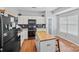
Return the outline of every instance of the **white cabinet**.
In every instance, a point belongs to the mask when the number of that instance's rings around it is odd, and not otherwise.
[[[24,19],[24,23],[22,24],[28,24],[28,20],[26,19]]]
[[[22,44],[24,40],[24,39],[28,39],[28,32],[27,34],[28,30],[27,29],[23,29],[21,33],[21,47],[22,45]]]
[[[18,24],[28,24],[28,20],[31,19],[35,19],[36,20],[36,24],[46,24],[46,21],[45,17],[33,16],[19,16],[18,19]]]
[[[56,46],[56,41],[54,40],[50,40],[46,41],[40,42],[40,51],[43,52],[55,52],[55,46],[56,48],[55,44]]]
[[[36,47],[38,52],[55,52],[56,50],[56,39],[53,35],[53,37],[50,35],[46,33],[42,32],[38,32],[37,34],[36,32]]]
[[[28,24],[28,19],[25,15],[23,18],[23,24]]]
[[[36,45],[38,53],[39,52],[55,52],[56,50],[56,41],[55,40],[51,40],[43,41],[36,40]],[[37,39],[38,39],[38,38],[37,37]]]
[[[46,24],[46,19],[45,21],[44,17],[38,17],[36,21],[37,24]]]
[[[23,18],[22,17],[18,17],[18,24],[23,24]]]
[[[28,37],[28,30],[26,29],[24,29],[24,34],[23,32],[24,39],[27,39]]]
[[[19,18],[18,16],[18,24],[28,24],[28,17],[24,16],[20,16]]]
[[[46,21],[44,17],[34,16],[30,16],[32,17],[28,17],[28,19],[35,19],[36,20],[36,24],[46,24]]]

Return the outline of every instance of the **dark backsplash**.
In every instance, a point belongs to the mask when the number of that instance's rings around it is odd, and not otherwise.
[[[39,28],[46,28],[46,24],[37,24],[36,27]]]
[[[17,24],[23,28],[28,28],[28,24]]]
[[[46,24],[36,24],[36,28],[46,28]],[[28,24],[17,24],[23,28],[28,28]]]

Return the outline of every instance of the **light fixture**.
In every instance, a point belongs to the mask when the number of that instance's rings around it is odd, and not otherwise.
[[[23,14],[19,13],[18,16],[21,16]]]
[[[46,15],[41,15],[43,17]]]

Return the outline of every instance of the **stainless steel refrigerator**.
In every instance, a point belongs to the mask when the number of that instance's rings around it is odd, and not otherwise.
[[[16,25],[15,18],[15,17],[8,15],[9,16],[5,16],[1,14],[0,17],[0,51],[7,52],[14,52],[19,51],[19,49],[20,43],[19,45],[20,42],[16,39],[17,35]],[[12,17],[13,17],[13,18],[12,19]]]

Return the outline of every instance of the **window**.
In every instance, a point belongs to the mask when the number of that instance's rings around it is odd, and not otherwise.
[[[71,15],[69,16],[60,17],[59,20],[59,31],[62,32],[66,33],[66,32],[71,34],[74,35],[78,35],[78,15]]]
[[[60,30],[59,28],[60,32],[67,32],[67,21],[66,17],[61,17],[59,21],[60,26],[59,24]]]
[[[73,16],[68,16],[68,33],[75,35],[78,35],[78,15],[71,15]]]

